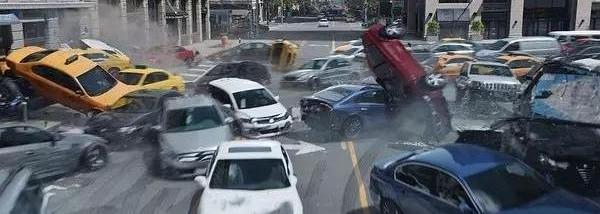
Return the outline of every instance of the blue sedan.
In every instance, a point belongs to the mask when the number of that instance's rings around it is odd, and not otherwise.
[[[333,86],[318,92],[308,97],[301,99],[300,103],[302,114],[302,120],[311,128],[317,130],[330,130],[339,131],[343,138],[356,138],[364,127],[381,127],[388,120],[390,111],[386,103],[387,95],[383,88],[377,85],[364,84],[366,85],[341,85]]]
[[[371,197],[383,214],[409,213],[414,214],[426,213],[430,214],[445,213],[519,213],[568,214],[600,213],[600,205],[588,199],[576,195],[551,185],[532,169],[521,162],[509,156],[477,146],[464,144],[452,144],[433,149],[402,153],[392,157],[376,161],[371,173],[370,186]]]

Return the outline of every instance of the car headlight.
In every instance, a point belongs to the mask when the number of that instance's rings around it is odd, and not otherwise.
[[[118,129],[118,132],[123,133],[130,134],[136,130],[138,128],[135,126],[125,126],[127,127],[122,127]]]
[[[556,161],[548,157],[547,155],[543,154],[539,154],[538,161],[543,164],[549,166],[550,166],[553,168],[558,168],[564,170],[565,170],[569,167],[569,163],[567,162],[562,162]]]

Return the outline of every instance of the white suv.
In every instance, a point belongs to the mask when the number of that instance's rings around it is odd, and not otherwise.
[[[286,108],[278,101],[278,97],[274,96],[270,91],[260,84],[249,80],[234,78],[223,78],[209,82],[208,92],[212,97],[220,102],[225,106],[233,110],[237,119],[240,121],[240,130],[242,135],[246,137],[253,138],[269,137],[278,135],[288,131],[291,127],[292,123],[292,117]]]
[[[303,210],[302,203],[296,188],[297,179],[294,173],[291,161],[286,151],[279,142],[268,140],[248,140],[246,141],[233,141],[224,143],[219,146],[208,171],[205,176],[198,176],[194,179],[203,189],[197,209],[199,214],[236,213],[278,213],[301,214]]]

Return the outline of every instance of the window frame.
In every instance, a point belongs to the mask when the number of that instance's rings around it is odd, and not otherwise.
[[[165,81],[169,79],[169,75],[166,73],[162,71],[155,71],[148,74],[146,74],[143,82],[142,85],[147,85],[161,82]],[[165,79],[156,81],[156,76],[159,75],[164,75]],[[149,79],[153,81],[152,82],[148,82]],[[150,78],[151,77],[153,78]]]
[[[6,143],[6,146],[0,146],[1,149],[2,148],[6,148],[13,147],[30,145],[43,143],[47,143],[52,141],[53,134],[52,133],[42,129],[32,126],[27,126],[19,125],[21,126],[17,126],[2,128],[5,130],[2,132],[5,132],[10,129],[25,128],[37,130],[39,133],[43,133],[47,135],[48,139],[44,140],[46,141],[41,141],[22,143],[14,144],[10,144],[10,142],[1,142],[1,144],[0,145],[5,145]],[[14,134],[18,133],[16,132],[16,130]]]
[[[42,78],[45,80],[57,85],[74,93],[85,93],[83,89],[79,83],[77,79],[69,75],[68,75],[61,71],[48,66],[42,65],[36,65],[31,68],[31,69],[33,73],[37,76]],[[38,68],[42,68],[55,73],[59,75],[63,75],[63,78],[67,78],[71,80],[74,85],[72,85],[78,88],[71,88],[56,81],[54,81],[58,79],[54,78],[47,78],[47,76],[40,75],[39,71],[38,73]]]
[[[385,93],[383,90],[368,90],[370,91],[366,91],[357,95],[353,98],[354,102],[358,104],[362,104],[381,105],[385,105],[386,102]],[[377,102],[361,102],[361,99],[363,99],[365,95],[366,95],[372,93],[382,93],[383,95],[383,99],[381,103]]]

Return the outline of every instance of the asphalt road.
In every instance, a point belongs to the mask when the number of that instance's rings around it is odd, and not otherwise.
[[[367,214],[374,213],[368,194],[368,174],[374,160],[391,155],[399,151],[419,149],[428,145],[415,141],[416,137],[405,131],[394,128],[369,132],[354,141],[331,141],[327,134],[318,133],[309,129],[301,122],[296,122],[291,133],[274,138],[285,144],[290,150],[292,161],[298,177],[297,188],[304,206],[304,212],[312,214],[327,213],[355,213]],[[57,181],[47,184],[51,194],[49,202],[49,213],[69,214],[74,213],[188,213],[200,191],[199,187],[191,180],[168,180],[155,176],[153,172],[154,145],[146,143],[121,151],[109,153],[111,160],[107,167],[95,172],[73,174]],[[308,29],[307,33],[314,36],[306,40],[298,39],[294,41],[300,45],[298,64],[315,57],[325,56],[336,46],[345,41],[337,41],[327,37],[320,40],[312,39],[323,33],[314,23],[297,24]],[[278,84],[281,74],[273,73],[272,85],[268,86],[276,95],[280,95],[280,101],[287,107],[297,107],[299,99],[312,93],[305,89],[281,89]],[[81,126],[84,119],[73,112],[57,106],[53,106],[35,113],[38,117],[55,118],[75,127]],[[456,118],[454,123],[458,125],[473,126],[482,126],[487,123],[487,119],[476,120]],[[309,153],[295,154],[302,142],[313,144]],[[290,24],[276,30],[285,33],[285,28],[290,29],[288,33],[293,34],[298,30],[298,26]],[[453,90],[446,90],[448,97],[452,97]],[[195,73],[192,68],[185,73]],[[336,22],[331,29],[339,26]]]

